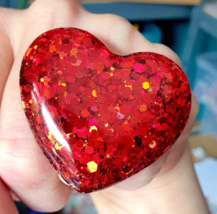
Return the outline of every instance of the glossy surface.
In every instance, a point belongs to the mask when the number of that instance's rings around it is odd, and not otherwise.
[[[47,157],[64,179],[78,191],[87,193],[107,187],[128,177],[138,172],[152,163],[170,148],[183,130],[189,117],[191,105],[191,93],[187,78],[182,70],[174,63],[166,57],[153,53],[138,53],[127,56],[118,56],[112,53],[96,38],[87,32],[69,27],[68,29],[56,29],[45,33],[37,38],[28,49],[23,59],[20,77],[22,104],[35,138]]]

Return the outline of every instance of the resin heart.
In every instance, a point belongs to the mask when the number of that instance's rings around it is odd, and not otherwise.
[[[28,49],[23,59],[20,77],[22,104],[35,138],[47,157],[62,177],[78,191],[86,193],[102,189],[133,175],[157,160],[172,146],[183,130],[189,117],[191,105],[191,90],[187,79],[183,71],[173,62],[164,56],[153,53],[138,53],[126,56],[118,56],[108,50],[104,44],[91,34],[82,30],[73,28],[65,29],[61,28],[47,32],[37,38]]]

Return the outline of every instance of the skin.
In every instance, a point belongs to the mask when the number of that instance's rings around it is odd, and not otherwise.
[[[112,51],[117,54],[124,55],[135,52],[146,51],[155,52],[166,56],[181,66],[180,60],[174,52],[164,45],[150,43],[128,22],[122,18],[114,15],[95,15],[84,10],[76,0],[37,0],[28,10],[20,11],[0,8],[0,33],[1,37],[0,44],[0,101],[1,105],[0,114],[0,209],[6,214],[18,213],[12,199],[18,199],[31,208],[38,211],[49,212],[61,209],[66,203],[72,193],[72,189],[59,180],[56,172],[42,153],[33,136],[26,119],[21,105],[19,85],[19,74],[22,58],[28,47],[35,38],[44,32],[59,27],[76,27],[88,31],[97,37]],[[148,214],[169,213],[184,214],[209,214],[208,209],[197,180],[193,167],[190,150],[187,139],[194,122],[195,117],[198,111],[198,103],[192,94],[192,107],[190,117],[184,131],[172,148],[157,161],[131,178],[104,190],[91,194],[99,213],[105,214],[109,213],[122,214],[128,213],[137,214],[143,213]]]

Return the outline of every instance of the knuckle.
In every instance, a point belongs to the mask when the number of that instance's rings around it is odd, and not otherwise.
[[[131,36],[132,32],[136,31],[135,30],[133,26],[125,19],[117,15],[110,14],[106,14],[103,21],[104,21],[105,25],[109,30],[110,28],[110,33],[113,34],[115,33],[113,32],[118,32],[118,35],[125,36],[123,37],[128,39],[129,36]]]
[[[124,25],[130,22],[127,21],[127,20],[120,16],[112,14],[106,14],[105,17],[105,21],[109,22],[110,25],[114,25],[115,26],[120,25]]]
[[[30,8],[26,11],[25,21],[27,26],[31,26],[32,31],[31,34],[36,35],[40,35],[40,34],[53,28],[62,27],[69,27],[75,24],[75,23],[79,18],[79,16],[83,9],[82,8],[80,4],[75,0],[39,0],[34,2]]]
[[[79,5],[78,1],[74,0],[60,0],[62,1],[56,0],[38,0],[37,2],[36,0],[28,10],[32,11],[36,11],[42,14],[42,12],[48,11],[57,12],[66,12],[70,11],[70,13],[76,13],[77,10],[80,5]],[[37,18],[39,18],[38,16]]]
[[[102,21],[103,25],[102,27],[106,33],[105,37],[108,42],[115,51],[116,49],[118,53],[121,54],[128,53],[130,50],[132,45],[130,41],[133,41],[135,34],[134,34],[136,31],[132,25],[125,19],[119,16],[110,14],[106,14],[104,15],[100,15],[101,23]],[[127,46],[125,45],[128,44]]]

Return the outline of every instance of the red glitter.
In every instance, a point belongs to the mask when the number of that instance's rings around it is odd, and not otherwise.
[[[172,145],[183,131],[189,116],[191,105],[191,90],[187,79],[183,71],[173,62],[164,56],[154,53],[137,53],[126,56],[118,56],[109,51],[98,39],[89,33],[79,29],[71,28],[65,29],[61,28],[47,32],[37,38],[31,45],[24,56],[20,76],[20,80],[22,103],[31,128],[37,141],[47,157],[64,179],[78,191],[87,193],[101,189],[123,180],[138,172],[160,158]]]

